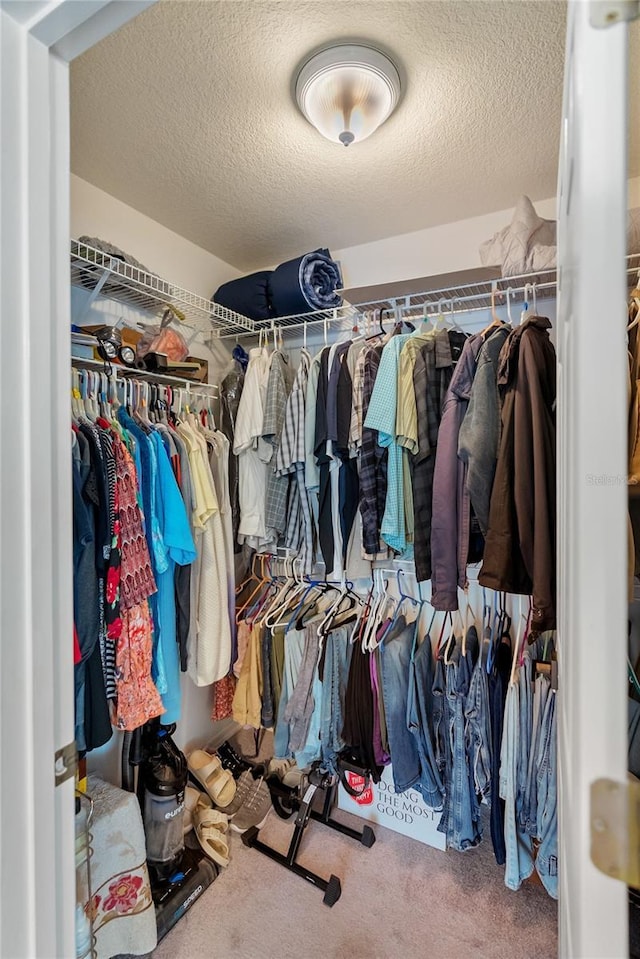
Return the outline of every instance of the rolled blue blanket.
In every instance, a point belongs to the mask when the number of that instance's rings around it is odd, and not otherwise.
[[[269,276],[268,280],[270,301],[276,317],[305,313],[316,310],[330,309],[341,306],[343,301],[336,291],[342,287],[342,278],[339,266],[332,258],[328,249],[319,249],[279,265]]]
[[[213,296],[214,302],[253,320],[268,320],[274,315],[270,305],[268,284],[272,271],[260,271],[228,282],[220,286]]]

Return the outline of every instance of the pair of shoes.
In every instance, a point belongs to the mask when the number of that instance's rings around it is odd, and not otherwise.
[[[210,797],[195,787],[188,785],[185,789],[183,824],[183,835],[186,835],[193,827],[195,813],[201,810],[212,808],[212,801]]]
[[[261,777],[256,780],[250,771],[247,770],[241,773],[236,785],[237,786],[235,799],[225,811],[229,817],[231,829],[239,833],[244,832],[252,826],[262,828],[271,809],[271,797],[268,787]]]
[[[196,810],[193,815],[194,831],[203,850],[212,860],[222,867],[226,867],[229,863],[229,848],[227,839],[228,821],[227,815],[217,810],[204,808]]]
[[[230,742],[225,741],[215,750],[221,761],[223,768],[231,772],[235,779],[238,780],[243,772],[251,770],[252,764],[239,755]]]
[[[220,758],[201,749],[196,749],[188,755],[187,763],[190,774],[201,786],[217,807],[224,808],[228,807],[235,797],[236,791],[236,784],[232,773],[222,767]]]
[[[268,768],[268,775],[277,777],[283,784],[293,789],[300,786],[305,770],[301,769],[297,765],[294,759],[279,759],[273,758],[269,761]]]

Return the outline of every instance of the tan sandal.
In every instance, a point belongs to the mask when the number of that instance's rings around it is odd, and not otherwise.
[[[183,832],[185,836],[193,827],[194,821],[193,817],[196,810],[212,808],[212,798],[193,786],[189,785],[185,788],[183,827]]]
[[[187,757],[188,768],[193,777],[198,781],[204,790],[217,806],[224,808],[233,801],[236,791],[236,784],[232,774],[227,770],[223,769],[219,757],[211,754],[201,749],[196,749]]]
[[[194,830],[203,851],[215,862],[222,867],[226,867],[229,862],[229,849],[226,837],[228,826],[228,818],[225,814],[213,809],[196,809],[194,816]]]

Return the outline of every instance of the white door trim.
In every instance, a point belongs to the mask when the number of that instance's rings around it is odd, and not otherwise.
[[[0,485],[0,954],[15,959],[73,956],[75,888],[73,778],[55,788],[54,751],[73,741],[72,586],[72,530],[69,420],[70,293],[69,288],[69,112],[68,61],[131,18],[150,3],[80,2],[0,3],[0,143]]]
[[[560,956],[583,959],[627,956],[627,887],[597,871],[590,858],[590,784],[602,776],[625,782],[627,763],[626,643],[627,629],[627,370],[625,324],[626,277],[625,272],[627,191],[626,150],[627,106],[627,25],[621,23],[601,30],[589,25],[590,2],[569,3],[559,184],[558,373],[558,509],[559,699],[558,703],[559,771]]]

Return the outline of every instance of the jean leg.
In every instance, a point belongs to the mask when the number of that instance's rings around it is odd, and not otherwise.
[[[558,859],[557,836],[557,749],[556,700],[555,691],[550,691],[547,699],[541,732],[537,781],[538,791],[537,827],[540,843],[536,860],[536,870],[548,894],[554,899],[558,899]]]
[[[542,731],[542,725],[550,684],[546,677],[538,676],[535,682],[533,692],[533,713],[531,742],[528,765],[528,776],[523,813],[526,832],[534,838],[538,837],[537,824],[537,767],[539,747]]]
[[[476,803],[468,760],[464,712],[464,702],[469,689],[469,672],[467,659],[461,656],[458,665],[452,664],[447,667],[447,689],[450,708],[453,719],[451,724],[453,764],[451,807],[452,819],[449,823],[449,839],[452,847],[461,851],[476,845],[481,841],[481,833],[476,815]]]
[[[520,705],[519,701],[520,685],[516,682],[508,687],[506,703],[501,757],[500,784],[501,795],[505,802],[504,834],[506,851],[505,885],[514,891],[519,889],[523,881],[530,876],[534,868],[531,841],[530,837],[518,828],[516,805],[518,778],[518,760]]]
[[[331,771],[335,771],[335,755],[332,748],[331,738],[332,724],[334,671],[333,656],[333,644],[331,640],[331,634],[325,638],[324,670],[322,686],[320,736],[323,765]]]
[[[413,664],[414,699],[411,705],[410,727],[416,736],[421,760],[421,779],[418,787],[426,804],[435,809],[442,809],[444,795],[444,787],[437,764],[435,751],[431,736],[431,722],[432,710],[428,706],[432,702],[433,668],[430,637],[428,635],[415,652]]]
[[[518,677],[519,691],[519,729],[517,775],[516,796],[516,811],[519,830],[525,831],[527,825],[525,804],[526,800],[529,760],[532,736],[533,690],[532,680],[533,666],[531,655],[527,649]]]
[[[409,667],[415,624],[411,624],[397,635],[384,642],[381,647],[382,685],[392,765],[394,784],[396,792],[403,792],[416,784],[420,778],[420,761],[414,737],[407,727],[407,711]]]

